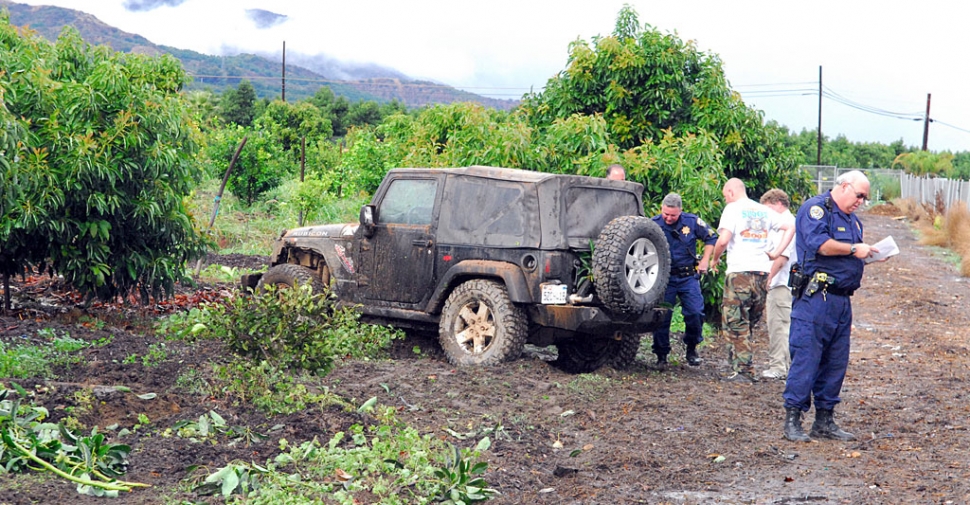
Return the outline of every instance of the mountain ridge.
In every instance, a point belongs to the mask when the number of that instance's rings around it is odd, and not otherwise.
[[[93,45],[106,45],[119,52],[155,55],[169,54],[180,60],[187,73],[193,77],[186,89],[207,89],[217,92],[236,86],[243,79],[250,80],[259,98],[273,98],[282,96],[281,62],[272,60],[262,55],[242,52],[234,55],[208,55],[191,50],[156,44],[141,35],[129,33],[100,21],[96,16],[72,9],[53,6],[34,6],[6,0],[0,0],[0,9],[9,12],[11,25],[28,28],[49,41],[55,41],[65,26],[73,26],[86,42]],[[331,88],[335,94],[352,101],[371,100],[382,103],[397,100],[412,108],[463,101],[471,101],[493,108],[509,110],[518,104],[518,100],[495,99],[464,91],[444,84],[412,79],[398,71],[376,65],[355,65],[343,63],[326,55],[295,54],[286,58],[299,64],[287,63],[285,71],[285,94],[288,101],[311,97],[322,85]],[[357,79],[340,79],[349,76]]]

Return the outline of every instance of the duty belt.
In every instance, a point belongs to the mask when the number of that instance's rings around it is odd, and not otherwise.
[[[854,294],[854,290],[843,289],[832,286],[827,286],[824,290],[826,293],[831,294],[842,296],[851,296]]]
[[[816,272],[809,280],[804,289],[804,293],[809,296],[813,295],[817,292],[822,292],[823,298],[827,294],[831,294],[839,296],[853,296],[854,290],[845,289],[834,286],[835,278],[824,272]]]
[[[686,277],[694,275],[696,272],[696,266],[685,266],[687,267],[672,268],[669,275],[676,277]]]

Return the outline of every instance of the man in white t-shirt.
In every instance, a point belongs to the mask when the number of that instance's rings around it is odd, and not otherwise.
[[[788,344],[792,298],[791,289],[788,285],[791,266],[797,262],[797,255],[795,251],[795,240],[792,240],[781,256],[774,260],[769,276],[765,311],[769,337],[768,355],[769,359],[768,368],[761,373],[764,378],[786,379],[790,364],[790,357]],[[781,189],[775,188],[764,193],[760,199],[761,203],[779,214],[783,221],[794,226],[795,216],[789,211],[790,203],[788,195]],[[781,240],[782,232],[772,232],[771,237],[774,244]]]
[[[726,204],[721,216],[717,231],[719,237],[713,253],[711,268],[716,269],[722,253],[727,252],[727,266],[722,305],[722,333],[728,352],[728,359],[733,372],[723,378],[730,381],[753,383],[759,381],[753,370],[752,336],[754,327],[764,310],[767,291],[767,280],[773,260],[780,256],[791,241],[795,231],[794,225],[783,223],[779,215],[767,207],[748,198],[744,184],[740,179],[732,178],[726,182],[722,191]],[[778,230],[784,230],[781,240],[773,250],[769,234]]]

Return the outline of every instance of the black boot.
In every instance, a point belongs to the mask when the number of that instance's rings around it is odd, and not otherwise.
[[[661,370],[666,369],[668,363],[668,359],[667,354],[657,354],[657,358],[656,367]]]
[[[688,346],[686,352],[686,359],[687,363],[691,366],[699,366],[702,362],[697,353],[695,346]]]
[[[812,439],[803,431],[801,420],[802,412],[798,407],[786,407],[786,417],[784,427],[784,438],[790,441],[801,442],[808,442]]]
[[[811,436],[817,438],[832,439],[846,441],[856,440],[856,437],[852,434],[842,430],[834,421],[833,416],[834,413],[832,409],[820,409],[816,407],[816,416],[811,431]]]

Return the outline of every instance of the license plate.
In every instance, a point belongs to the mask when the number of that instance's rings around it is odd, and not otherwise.
[[[567,301],[567,286],[563,284],[541,284],[541,304],[565,304]]]

